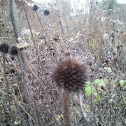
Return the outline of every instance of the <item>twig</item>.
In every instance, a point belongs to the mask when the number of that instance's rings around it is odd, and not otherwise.
[[[9,85],[8,80],[6,74],[6,68],[5,61],[6,57],[5,59],[5,54],[3,52],[3,68],[5,81],[6,87],[7,97],[7,101],[9,104],[9,110],[11,114],[12,120],[13,125],[14,123],[14,121],[11,109],[11,105],[9,95]]]
[[[92,122],[91,121],[89,118],[87,122],[86,119],[87,121],[86,116],[87,116],[83,108],[83,104],[82,95],[80,93],[80,104],[83,114],[83,115],[85,119],[86,123],[88,122]],[[98,121],[101,126],[104,126],[94,114],[89,110],[89,111],[94,118]]]
[[[35,47],[37,56],[38,56],[38,70],[39,70],[40,62],[40,58],[38,50],[37,52],[37,47],[35,41],[32,31],[28,17],[26,10],[25,11],[24,1],[22,0],[22,4],[25,15],[26,19],[28,23],[29,28],[31,33],[31,36],[33,40],[33,43]],[[38,77],[39,75],[39,71],[38,72]]]
[[[46,90],[46,87],[44,86],[44,82],[38,78],[34,72],[33,73],[34,69],[32,67],[32,71],[30,67],[29,69],[30,64],[29,66],[28,61],[24,61],[26,62],[26,65],[29,71],[35,78],[39,83],[41,88],[42,88],[46,97],[50,110],[56,123],[57,123],[55,116],[55,113],[54,115],[53,110],[49,99],[48,94]]]
[[[22,50],[20,51],[19,49],[18,54],[20,66],[22,70],[23,77],[26,83],[27,84],[24,84],[26,89],[25,90],[27,91],[28,95],[28,101],[30,101],[32,103],[33,111],[34,118],[36,119],[36,122],[38,126],[42,126],[41,125],[39,117],[37,108],[34,97],[33,92],[31,87],[31,83],[30,83],[26,70],[26,68],[24,60],[23,52]],[[18,38],[22,36],[21,33],[19,22],[17,11],[16,7],[15,0],[9,0],[9,7],[10,15],[13,27],[15,38],[16,43],[19,43]]]

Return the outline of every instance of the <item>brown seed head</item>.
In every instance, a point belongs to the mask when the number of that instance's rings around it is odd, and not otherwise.
[[[16,46],[12,46],[10,49],[10,54],[13,55],[18,55],[18,50]]]
[[[8,43],[1,43],[0,46],[0,52],[7,53],[8,53],[9,49],[9,47],[10,47]]]
[[[53,73],[52,74],[52,79],[55,81],[59,88],[63,88],[68,90],[71,91],[78,91],[78,90],[83,88],[88,77],[87,74],[87,70],[85,66],[78,58],[72,57],[68,57],[64,59],[63,59],[60,61],[59,62],[54,69]]]

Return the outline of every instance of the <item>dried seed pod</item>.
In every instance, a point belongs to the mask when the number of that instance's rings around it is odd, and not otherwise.
[[[4,53],[8,53],[9,51],[9,44],[5,43],[1,43],[0,46],[0,51]]]
[[[34,5],[33,8],[34,11],[37,11],[38,7],[37,5]]]
[[[12,46],[10,49],[10,54],[13,55],[18,55],[18,50],[16,46]]]
[[[66,89],[70,91],[78,91],[78,90],[83,88],[88,77],[87,75],[88,75],[86,66],[83,63],[80,59],[73,57],[69,56],[71,57],[67,57],[58,62],[52,74],[52,78],[56,83],[58,87]]]
[[[49,13],[49,10],[44,10],[44,14],[45,16],[49,15],[50,11]]]

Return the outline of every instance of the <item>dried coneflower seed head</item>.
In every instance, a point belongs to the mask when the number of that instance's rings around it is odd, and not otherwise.
[[[44,10],[44,14],[45,16],[49,15],[49,10]]]
[[[10,54],[13,55],[18,55],[18,50],[16,46],[12,46],[10,49]]]
[[[4,53],[8,53],[9,51],[9,45],[6,43],[1,43],[0,46],[0,51]]]
[[[33,8],[34,11],[37,11],[38,7],[37,5],[34,5]]]
[[[72,57],[67,57],[67,58],[60,61],[59,62],[54,69],[53,74],[52,72],[52,76],[53,82],[54,80],[59,88],[63,88],[68,90],[71,91],[78,91],[78,90],[83,88],[88,77],[87,75],[87,73],[88,75],[87,70],[85,66],[78,58]]]

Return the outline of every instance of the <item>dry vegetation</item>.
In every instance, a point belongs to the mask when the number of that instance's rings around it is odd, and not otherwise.
[[[23,59],[19,56],[12,56],[8,54],[5,55],[6,61],[6,73],[4,76],[4,57],[2,60],[2,52],[0,58],[0,126],[9,126],[13,125],[26,126],[54,126],[58,125],[60,126],[64,125],[64,121],[62,101],[62,90],[58,90],[54,82],[52,82],[50,75],[54,64],[56,63],[58,59],[67,55],[71,55],[80,56],[83,61],[87,66],[89,77],[88,81],[83,89],[80,93],[76,93],[72,92],[70,96],[70,102],[69,113],[71,126],[126,126],[126,46],[126,4],[119,4],[113,9],[103,9],[104,5],[93,0],[85,5],[81,10],[76,10],[75,5],[71,9],[71,3],[67,0],[60,0],[47,5],[42,4],[37,11],[34,11],[32,7],[28,6],[24,1],[24,7],[20,1],[16,0],[16,3],[18,11],[21,28],[21,33],[22,37],[20,41],[29,43],[29,47],[23,50],[24,61],[20,61]],[[0,41],[9,43],[10,44],[14,44],[15,39],[12,26],[9,20],[8,5],[6,0],[0,0]],[[46,9],[50,11],[49,15],[45,16],[43,12]]]

